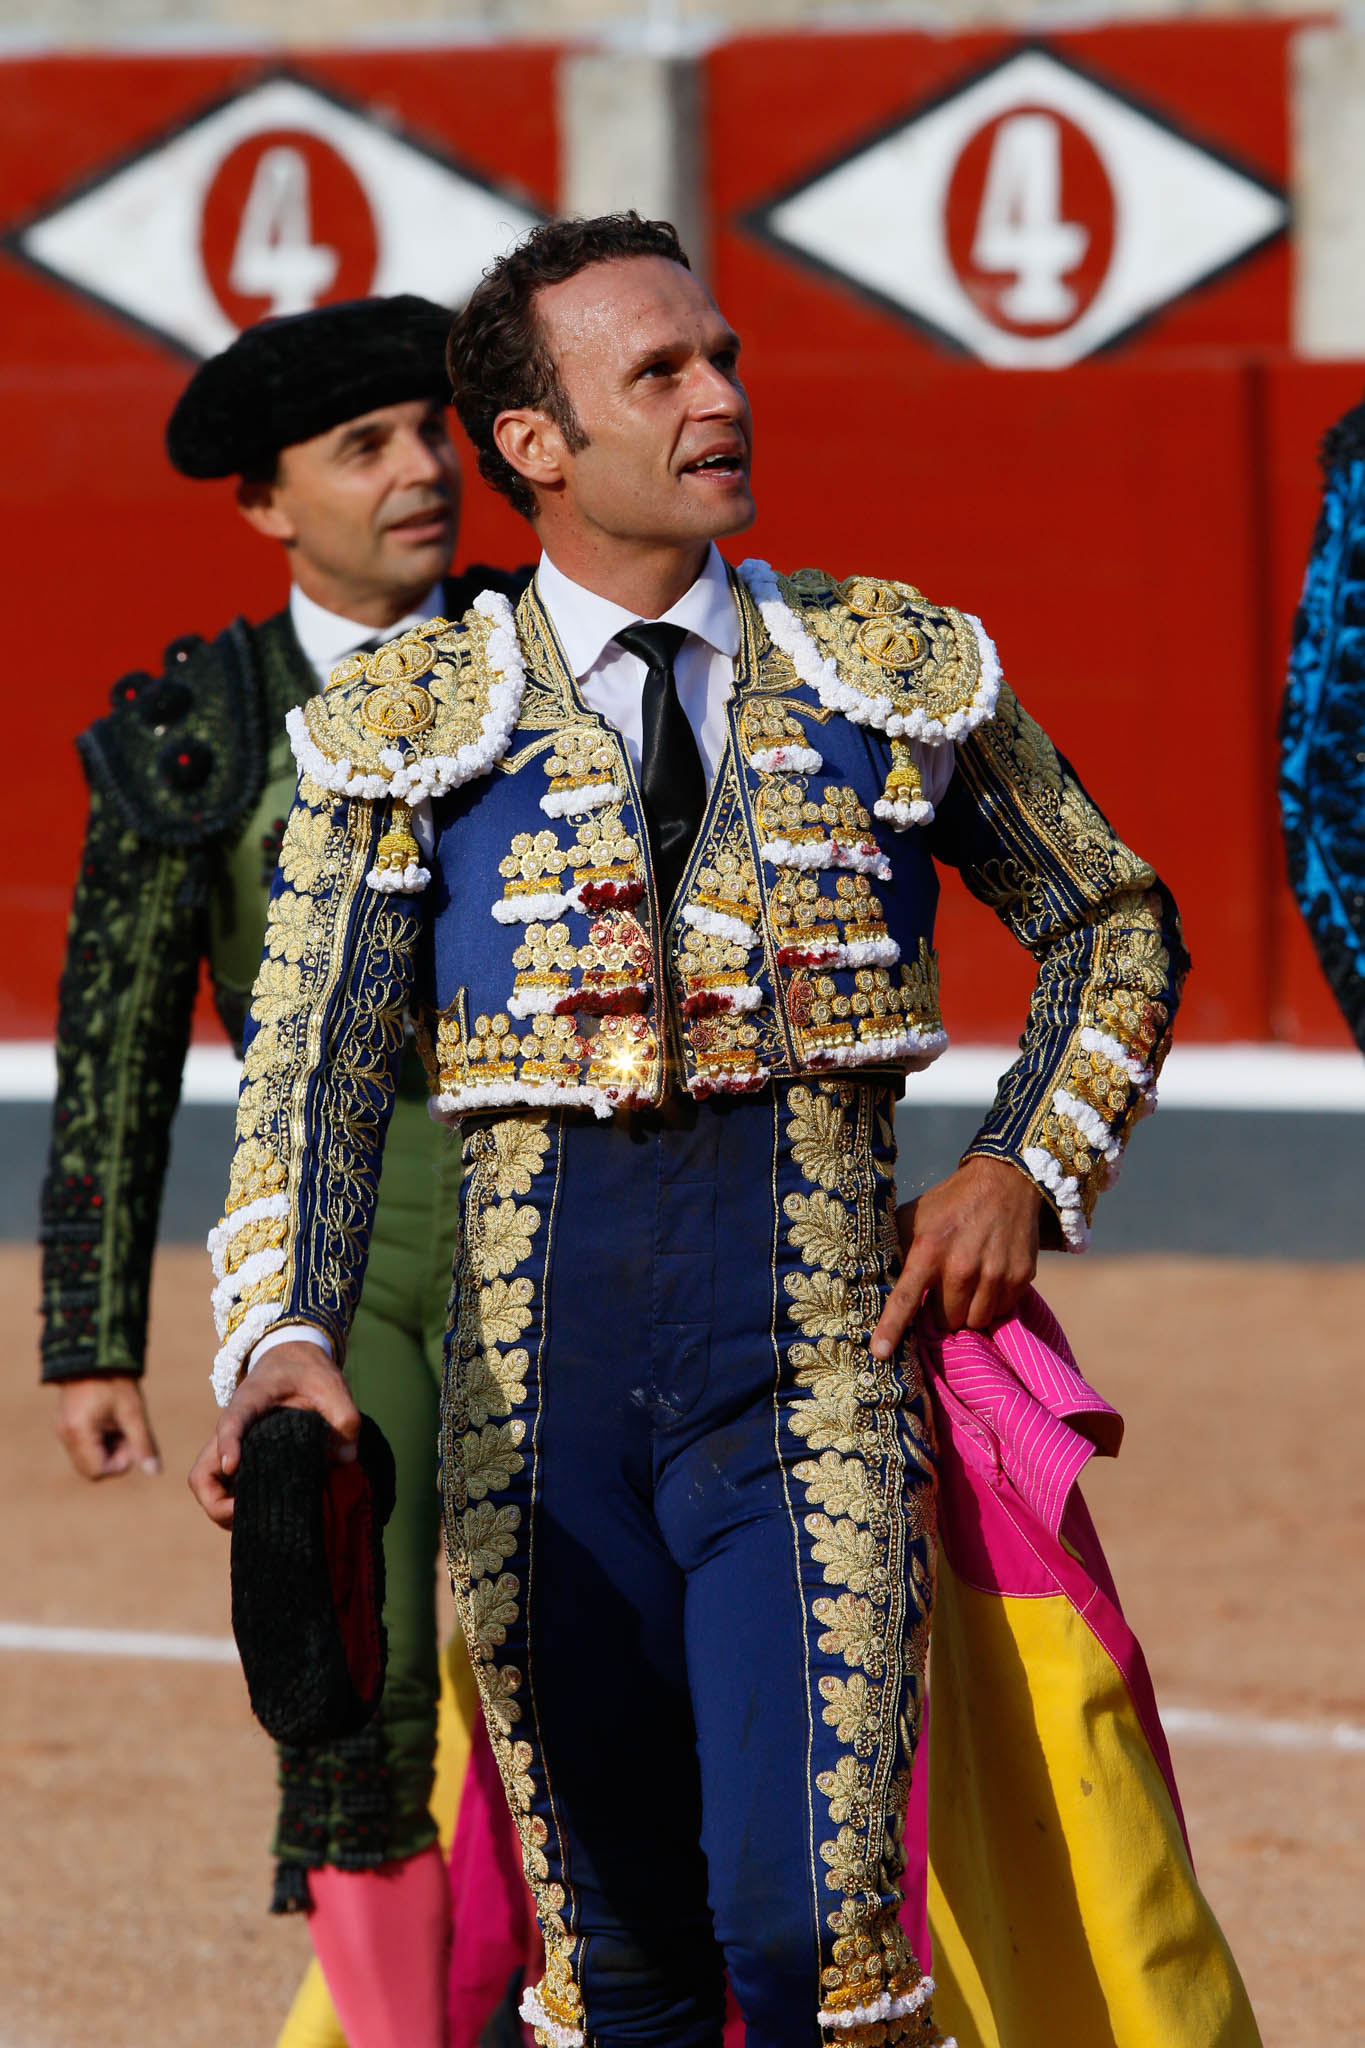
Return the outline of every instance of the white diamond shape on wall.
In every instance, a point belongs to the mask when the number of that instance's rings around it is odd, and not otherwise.
[[[294,77],[274,75],[221,103],[41,215],[10,238],[10,246],[33,263],[196,356],[224,348],[247,321],[344,297],[414,292],[451,307],[464,303],[486,266],[541,216],[370,115]]]
[[[1092,353],[1283,231],[1289,215],[1284,196],[1044,50],[1015,53],[971,83],[807,180],[751,217],[757,231],[994,366],[1022,368],[1062,367]]]

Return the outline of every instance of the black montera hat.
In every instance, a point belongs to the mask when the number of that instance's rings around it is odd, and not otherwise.
[[[413,295],[347,301],[264,321],[242,331],[227,349],[199,365],[168,421],[165,440],[170,463],[181,473],[194,479],[269,473],[280,451],[374,408],[420,397],[451,402],[444,356],[452,316],[445,308]]]
[[[375,1712],[383,1687],[388,1646],[382,1616],[385,1586],[382,1531],[393,1510],[395,1487],[394,1457],[379,1427],[363,1416],[355,1461],[340,1465],[329,1458],[327,1423],[313,1411],[282,1408],[269,1411],[247,1430],[235,1483],[231,1549],[232,1622],[254,1713],[275,1740],[298,1745],[327,1742],[359,1731]]]

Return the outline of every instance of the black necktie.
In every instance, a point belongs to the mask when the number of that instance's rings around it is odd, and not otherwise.
[[[647,664],[642,703],[641,788],[660,912],[665,913],[676,891],[702,819],[707,797],[706,775],[697,742],[677,692],[674,662],[687,634],[683,627],[658,622],[637,624],[615,635],[617,644]]]

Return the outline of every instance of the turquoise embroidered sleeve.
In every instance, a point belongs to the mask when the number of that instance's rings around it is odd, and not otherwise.
[[[1113,1181],[1132,1125],[1151,1107],[1188,961],[1174,903],[1152,868],[1121,842],[1044,732],[1003,685],[996,716],[959,745],[956,771],[928,834],[933,856],[958,868],[971,891],[990,906],[1038,962],[1038,975],[1018,1059],[1004,1075],[988,1117],[967,1153],[1005,1158],[1030,1174],[1049,1197],[1063,1241],[1072,1249],[1084,1248],[1097,1195]]]
[[[420,920],[411,897],[376,890],[367,884],[391,806],[330,796],[304,776],[285,832],[259,974],[252,995],[226,1214],[209,1239],[217,1282],[213,1303],[221,1343],[213,1377],[220,1400],[228,1400],[255,1342],[277,1320],[306,1322],[324,1331],[341,1359],[363,1278],[385,1134],[391,1112],[412,986],[414,942]]]
[[[1308,926],[1325,977],[1361,1050],[1365,1052],[1365,639],[1361,629],[1365,616],[1365,408],[1358,407],[1331,430],[1324,448],[1326,487],[1293,633],[1291,655],[1281,711],[1279,793],[1291,887]]]
[[[43,1378],[52,1382],[107,1373],[141,1374],[145,1349],[149,1283],[172,1121],[176,1107],[204,938],[202,854],[193,849],[153,846],[118,818],[103,794],[95,789],[70,921],[56,1032],[57,1083],[48,1169],[41,1203]]]

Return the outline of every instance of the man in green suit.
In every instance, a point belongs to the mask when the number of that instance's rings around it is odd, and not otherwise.
[[[521,585],[488,569],[449,577],[460,506],[460,467],[446,427],[445,309],[409,297],[359,301],[260,324],[196,371],[167,426],[169,460],[191,478],[236,478],[237,508],[258,533],[282,547],[291,585],[286,606],[258,625],[238,618],[211,641],[186,636],[167,647],[163,674],[126,676],[113,690],[113,709],[78,740],[90,788],[90,817],[73,906],[57,1033],[58,1083],[43,1213],[43,1378],[59,1385],[57,1430],[78,1472],[93,1480],[161,1466],[142,1391],[149,1279],[169,1145],[201,963],[207,964],[222,1025],[237,1048],[262,946],[267,901],[296,778],[283,720],[345,659],[437,614],[459,618],[480,589]],[[378,1223],[347,1373],[359,1406],[379,1422],[397,1459],[398,1506],[385,1534],[389,1673],[381,1712],[369,1729],[323,1752],[282,1749],[276,1910],[306,1909],[335,2003],[376,1997],[395,2038],[414,2048],[442,2042],[448,1911],[430,1800],[438,1684],[432,1586],[440,1520],[435,1467],[442,1336],[457,1215],[458,1148],[427,1119],[421,1063],[409,1056],[386,1151]],[[400,1984],[356,1986],[368,1907],[380,1871],[386,1900],[402,1889],[410,1933],[423,1932]]]

